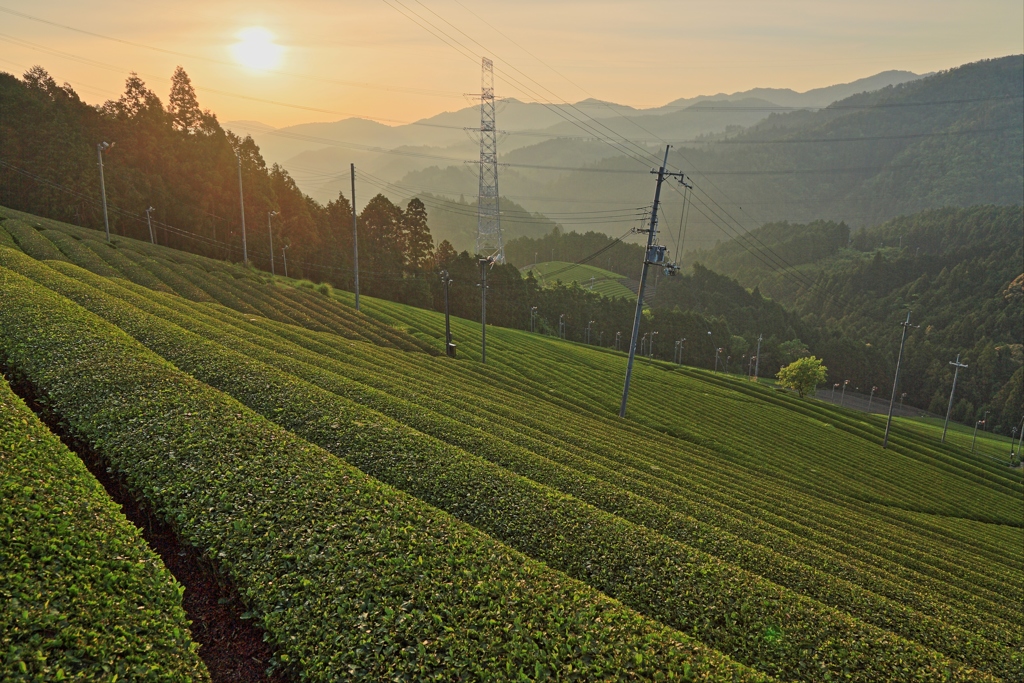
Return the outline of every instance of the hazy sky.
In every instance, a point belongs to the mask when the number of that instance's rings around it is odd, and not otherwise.
[[[492,56],[498,72],[497,94],[527,100],[576,101],[590,96],[636,106],[656,106],[677,98],[762,87],[786,87],[801,91],[864,77],[889,68],[925,72],[949,68],[970,61],[1024,52],[1024,4],[1019,0],[720,1],[716,2],[571,0],[294,0],[290,2],[186,1],[155,3],[121,0],[0,0],[0,7],[49,21],[49,25],[0,10],[0,69],[20,75],[30,65],[42,63],[59,82],[69,81],[89,103],[118,97],[128,72],[134,70],[166,101],[169,76],[177,64],[184,65],[197,87],[201,104],[217,113],[220,120],[251,119],[278,126],[357,115],[402,123],[471,104],[464,94],[479,90],[479,56]],[[424,29],[424,19],[436,25],[440,38]],[[59,24],[107,38],[52,25]]]

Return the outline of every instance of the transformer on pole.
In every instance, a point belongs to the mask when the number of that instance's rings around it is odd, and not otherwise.
[[[478,206],[478,225],[476,241],[476,253],[499,263],[505,263],[505,258],[500,225],[497,149],[497,133],[495,125],[495,108],[493,62],[485,56],[482,60],[480,148]]]

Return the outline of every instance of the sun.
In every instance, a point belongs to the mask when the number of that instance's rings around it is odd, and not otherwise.
[[[275,36],[267,29],[260,27],[251,27],[242,30],[236,36],[239,41],[230,46],[231,53],[236,62],[252,70],[263,71],[274,68],[280,65],[285,48],[275,43]]]

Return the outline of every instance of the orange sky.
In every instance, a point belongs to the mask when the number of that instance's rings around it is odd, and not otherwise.
[[[1017,0],[934,1],[904,0],[742,2],[508,0],[296,0],[292,2],[203,2],[143,3],[126,1],[0,0],[0,7],[54,23],[49,25],[0,10],[0,69],[20,75],[30,65],[43,64],[59,82],[69,81],[89,103],[117,97],[128,72],[134,70],[165,100],[173,67],[183,64],[197,86],[201,104],[217,113],[221,120],[251,119],[278,126],[357,115],[402,123],[471,104],[463,94],[479,89],[479,55],[492,56],[498,71],[497,94],[526,100],[575,101],[591,96],[636,106],[655,106],[677,98],[762,87],[785,87],[802,90],[853,80],[889,69],[934,71],[985,58],[1024,52],[1024,4]],[[277,71],[258,71],[238,65],[230,48],[245,28],[264,27],[283,50]],[[426,18],[447,35],[433,36],[422,25]],[[57,24],[107,37],[75,32]]]

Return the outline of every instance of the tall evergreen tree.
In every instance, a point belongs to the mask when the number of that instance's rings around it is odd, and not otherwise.
[[[411,272],[420,272],[431,267],[433,259],[433,241],[428,224],[426,208],[421,200],[414,197],[409,202],[403,214],[401,225],[406,269]]]

